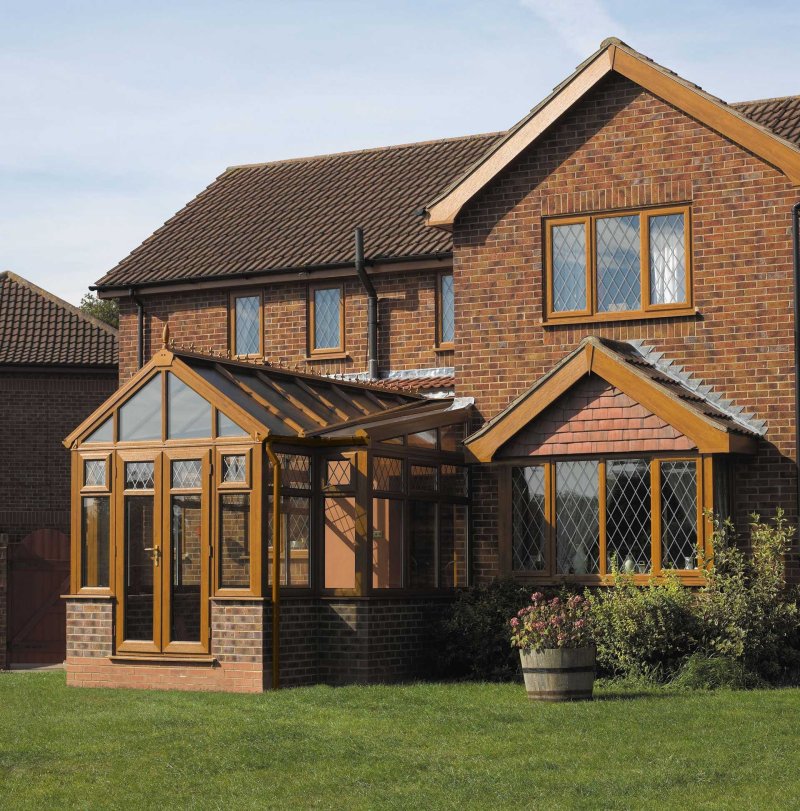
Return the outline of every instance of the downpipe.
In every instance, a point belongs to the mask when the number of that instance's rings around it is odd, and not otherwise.
[[[280,543],[281,537],[281,488],[282,470],[280,460],[274,451],[270,440],[265,440],[265,448],[267,456],[272,466],[273,474],[272,521],[272,546],[273,550],[272,577],[272,689],[277,690],[280,686],[280,585],[281,563]]]

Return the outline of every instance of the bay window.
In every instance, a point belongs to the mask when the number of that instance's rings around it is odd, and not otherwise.
[[[548,461],[513,467],[508,471],[508,513],[510,517],[510,567],[513,572],[541,578],[550,577],[598,578],[611,572],[613,568],[641,576],[671,568],[689,576],[698,568],[703,536],[701,465],[698,458],[638,458]]]
[[[601,320],[691,313],[689,206],[677,206],[668,208],[594,214],[552,219],[546,222],[547,320]]]

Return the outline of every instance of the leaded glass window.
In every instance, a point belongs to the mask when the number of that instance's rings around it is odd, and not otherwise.
[[[686,283],[684,218],[683,214],[653,215],[649,220],[650,270],[650,303],[656,305],[680,303],[687,301]]]
[[[235,355],[242,356],[259,355],[261,350],[261,298],[258,294],[250,296],[240,296],[235,299],[235,341],[233,351]]]
[[[639,215],[612,217],[598,219],[596,223],[596,252],[597,258],[598,308],[599,312],[616,312],[641,309],[641,276],[640,271],[641,257],[640,230]]]
[[[394,492],[403,492],[403,463],[401,459],[390,457],[382,457],[374,456],[372,470],[373,478],[373,489],[381,491]]]
[[[167,439],[203,438],[211,436],[211,407],[209,403],[181,380],[173,374],[167,373]]]
[[[137,441],[160,440],[162,435],[161,424],[162,404],[161,375],[157,375],[135,393],[119,410],[119,437],[121,441]]]
[[[586,228],[583,222],[554,226],[552,230],[552,282],[553,310],[557,312],[582,311],[586,309],[587,300],[586,277]]]
[[[693,461],[661,462],[662,563],[662,568],[685,569],[694,569],[697,565],[698,536],[697,477],[697,464]]]
[[[410,489],[416,492],[435,492],[437,489],[437,468],[433,466],[412,464],[410,468]]]
[[[651,569],[651,482],[649,461],[642,459],[608,460],[606,465],[607,503],[607,552],[609,559],[616,558],[616,566],[622,571],[644,573]]]
[[[154,463],[150,461],[142,462],[125,462],[125,489],[132,490],[149,490],[154,488]]]
[[[341,336],[341,298],[342,294],[341,287],[315,289],[313,293],[314,315],[313,333],[315,350],[334,349],[340,349],[342,345]]]
[[[225,483],[246,483],[246,458],[244,454],[231,454],[222,456],[222,481]]]
[[[89,487],[105,487],[107,483],[107,463],[105,459],[99,460],[84,460],[84,486]]]
[[[172,461],[171,470],[171,486],[176,489],[194,489],[202,487],[202,464],[201,460],[195,459],[188,459],[186,460],[176,460]]]
[[[599,493],[598,462],[589,460],[560,462],[555,465],[556,485],[557,572],[578,575],[599,572]]]
[[[512,482],[512,569],[520,571],[539,571],[545,568],[546,530],[545,513],[545,470],[543,466],[514,467],[511,474]]]
[[[454,339],[454,295],[453,274],[445,274],[440,277],[440,344],[452,343]]]

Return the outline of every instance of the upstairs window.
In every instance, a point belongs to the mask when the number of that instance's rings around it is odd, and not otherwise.
[[[618,318],[645,317],[691,313],[689,210],[687,206],[673,208],[579,216],[549,220],[546,225],[547,320],[612,320]]]
[[[311,354],[330,354],[344,351],[344,298],[342,284],[316,285],[309,288],[309,349]]]
[[[454,289],[452,273],[442,274],[438,277],[437,302],[437,348],[451,348],[454,340]]]
[[[234,356],[247,357],[261,357],[263,353],[263,311],[261,294],[250,292],[231,296],[230,318],[231,324],[231,351]]]

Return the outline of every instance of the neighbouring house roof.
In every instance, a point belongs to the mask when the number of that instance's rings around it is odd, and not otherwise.
[[[451,237],[427,228],[419,211],[424,202],[472,163],[499,135],[494,133],[251,165],[231,167],[96,283],[99,289],[188,280],[210,280],[246,274],[314,267],[347,266],[354,263],[353,228],[360,225],[364,230],[366,259],[373,262],[432,257],[451,252]]]
[[[597,375],[641,404],[695,442],[702,453],[753,452],[755,440],[766,433],[766,425],[719,395],[654,349],[639,342],[623,342],[589,336],[532,386],[465,440],[465,446],[479,462],[491,462],[498,449],[534,420],[551,404],[580,380],[591,374]]]
[[[10,271],[0,272],[0,366],[25,366],[114,367],[117,363],[117,330]]]
[[[482,156],[426,204],[427,224],[449,230],[463,206],[611,72],[622,75],[760,157],[786,175],[794,183],[800,186],[800,150],[795,142],[787,139],[788,133],[782,114],[769,115],[760,102],[745,103],[742,110],[726,103],[615,38],[609,38],[547,97],[502,137],[493,142]]]

